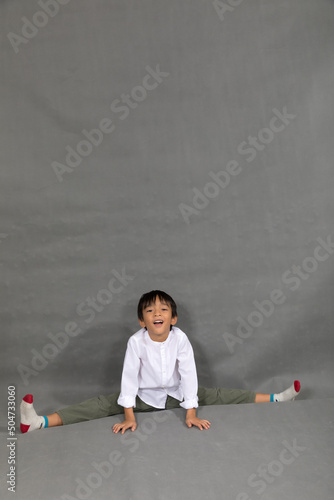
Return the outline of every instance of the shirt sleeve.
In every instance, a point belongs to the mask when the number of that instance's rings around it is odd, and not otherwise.
[[[125,356],[124,360],[121,383],[121,391],[119,397],[117,401],[119,405],[128,408],[135,407],[136,398],[138,391],[139,383],[138,381],[140,365],[140,359],[135,349],[133,340],[129,339]]]
[[[198,390],[198,385],[197,374],[193,350],[191,345],[188,339],[185,335],[180,344],[178,355],[178,369],[181,379],[181,385],[184,401],[179,405],[185,409],[198,408],[198,398],[197,394]]]

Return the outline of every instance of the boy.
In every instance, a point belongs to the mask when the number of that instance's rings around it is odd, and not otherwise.
[[[138,318],[141,329],[129,338],[124,361],[121,384],[121,392],[107,396],[100,396],[66,408],[47,416],[38,416],[33,408],[33,395],[26,395],[21,402],[21,433],[43,428],[79,422],[124,413],[124,421],[113,426],[113,432],[123,434],[128,429],[134,431],[137,426],[134,412],[150,411],[182,407],[186,409],[186,424],[189,428],[195,426],[201,430],[210,428],[210,421],[196,417],[197,406],[238,403],[251,403],[293,400],[300,390],[300,384],[297,380],[290,388],[279,394],[262,394],[244,390],[214,389],[198,388],[195,362],[192,347],[185,333],[175,326],[177,321],[177,308],[173,298],[161,290],[154,290],[141,296],[138,306]]]

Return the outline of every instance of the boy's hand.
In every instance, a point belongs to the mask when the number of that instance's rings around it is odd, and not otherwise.
[[[193,425],[198,427],[201,430],[205,429],[209,429],[211,424],[208,420],[203,419],[199,419],[196,415],[196,410],[194,409],[191,409],[187,410],[186,420],[186,424],[189,428],[193,426]]]
[[[115,424],[113,427],[113,431],[114,433],[118,433],[120,430],[123,435],[125,431],[130,428],[132,432],[133,431],[137,428],[137,425],[136,420],[125,420],[121,423]]]
[[[193,426],[193,425],[198,427],[201,430],[205,429],[209,429],[211,424],[210,423],[210,422],[204,419],[200,419],[197,417],[193,417],[195,418],[186,418],[186,424],[189,428]]]

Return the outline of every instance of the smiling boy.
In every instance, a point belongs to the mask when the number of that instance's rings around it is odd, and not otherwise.
[[[211,426],[209,421],[196,417],[196,408],[198,404],[198,390],[196,369],[193,351],[190,343],[187,337],[179,328],[175,327],[177,320],[176,304],[170,296],[158,290],[143,295],[138,305],[138,317],[141,330],[132,336],[129,340],[124,362],[120,395],[117,402],[124,407],[125,420],[119,424],[115,424],[113,428],[115,433],[128,429],[135,430],[136,424],[133,410],[136,394],[142,400],[153,407],[163,409],[174,401],[187,410],[186,423],[188,427],[194,425],[201,429],[207,429]]]
[[[186,427],[196,426],[201,430],[210,428],[210,421],[196,417],[197,406],[287,401],[293,400],[300,391],[300,381],[295,381],[293,385],[280,394],[263,394],[237,389],[211,388],[198,388],[197,376],[193,350],[188,338],[184,332],[175,326],[177,322],[177,308],[173,298],[161,290],[154,290],[141,296],[138,306],[138,318],[141,329],[129,338],[123,368],[121,384],[121,392],[105,396],[101,395],[63,409],[48,416],[38,416],[33,406],[33,396],[28,394],[21,401],[21,429],[23,433],[43,428],[75,423],[125,413],[123,422],[114,424],[112,432],[124,434],[127,429],[135,431],[137,425],[134,413],[182,407],[186,410]]]

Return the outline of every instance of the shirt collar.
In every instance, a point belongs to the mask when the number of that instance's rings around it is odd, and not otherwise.
[[[144,335],[147,340],[152,344],[157,345],[164,345],[168,343],[171,337],[171,334],[173,330],[173,326],[170,330],[169,334],[167,338],[164,342],[161,342],[153,341],[150,337],[146,328],[144,328]]]

